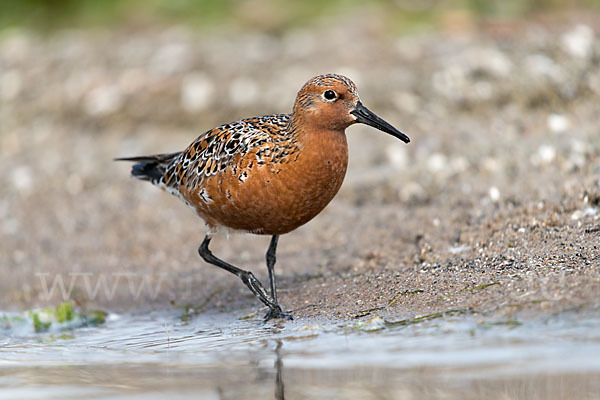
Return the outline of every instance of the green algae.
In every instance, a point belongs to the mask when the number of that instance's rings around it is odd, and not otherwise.
[[[19,314],[7,314],[0,316],[0,329],[5,331],[18,330],[25,330],[33,328],[33,332],[38,333],[43,333],[51,331],[61,331],[72,330],[80,327],[101,325],[105,323],[107,314],[104,310],[86,310],[74,307],[72,302],[68,301],[61,303],[54,307],[49,307],[29,310]],[[57,338],[63,339],[62,335]]]
[[[510,317],[505,320],[495,321],[487,321],[480,324],[481,326],[486,328],[490,328],[498,326],[506,326],[512,328],[517,327],[523,325],[523,323],[519,321],[515,318],[514,317]]]
[[[37,313],[31,312],[30,314],[32,318],[34,329],[36,333],[45,332],[49,329],[52,323],[49,321],[42,321],[41,319],[42,317]]]
[[[74,317],[73,307],[71,302],[64,302],[55,307],[55,317],[57,322],[60,323],[71,321]]]
[[[485,289],[492,286],[498,285],[502,284],[500,282],[496,281],[492,282],[491,282],[474,286],[475,287],[466,288],[459,290],[456,292],[440,298],[438,301],[445,300],[453,297],[459,294],[469,292],[473,292]]]
[[[388,306],[392,306],[396,304],[399,300],[403,296],[415,294],[424,293],[424,289],[415,289],[413,290],[405,290],[401,292],[396,294],[388,303]]]
[[[467,309],[451,309],[449,310],[443,311],[424,315],[415,317],[410,319],[406,319],[395,321],[385,321],[385,327],[407,326],[421,323],[436,319],[442,318],[455,315],[461,315],[469,313],[474,311]]]

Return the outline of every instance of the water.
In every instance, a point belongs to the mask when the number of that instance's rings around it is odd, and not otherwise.
[[[165,399],[296,398],[351,399],[442,398],[446,399],[493,398],[503,399],[522,398],[600,398],[600,319],[595,316],[563,316],[525,322],[486,323],[471,315],[456,315],[405,326],[386,326],[378,317],[360,325],[353,321],[307,320],[264,324],[258,321],[236,319],[230,314],[197,316],[184,323],[174,311],[141,315],[111,314],[103,326],[78,328],[70,332],[71,338],[61,339],[54,333],[41,334],[19,331],[6,331],[0,342],[0,398],[5,399],[115,399],[122,398]]]

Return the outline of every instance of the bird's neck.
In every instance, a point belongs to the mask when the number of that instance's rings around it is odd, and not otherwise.
[[[308,176],[313,175],[318,176],[318,180],[323,180],[323,185],[330,185],[326,181],[341,183],[346,171],[348,160],[348,150],[346,136],[344,130],[334,129],[329,129],[310,123],[310,120],[291,117],[290,124],[296,143],[301,150],[298,161]]]
[[[321,124],[317,124],[314,119],[305,116],[301,113],[294,112],[291,116],[288,129],[288,133],[289,137],[293,137],[302,147],[312,146],[321,147],[325,149],[332,148],[347,148],[345,129],[333,128],[328,127]]]

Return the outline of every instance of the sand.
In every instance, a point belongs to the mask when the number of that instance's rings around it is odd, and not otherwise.
[[[180,151],[202,132],[219,124],[254,115],[290,111],[297,90],[311,76],[328,71],[346,74],[357,83],[363,103],[411,137],[409,146],[367,126],[349,127],[350,165],[344,185],[335,200],[313,221],[280,239],[277,267],[280,302],[298,318],[313,317],[348,319],[379,315],[392,322],[440,312],[473,313],[501,321],[564,313],[597,313],[600,309],[600,72],[600,28],[591,17],[574,22],[569,19],[496,26],[487,24],[472,30],[394,37],[363,25],[290,32],[283,35],[208,36],[178,28],[104,32],[68,31],[43,37],[17,30],[0,37],[0,250],[0,308],[19,310],[63,301],[59,285],[50,296],[51,284],[63,281],[68,296],[84,306],[116,311],[137,311],[174,308],[173,304],[193,306],[197,313],[230,312],[236,317],[264,310],[237,278],[203,263],[195,252],[204,235],[203,222],[177,200],[144,182],[129,178],[128,165],[111,161],[113,157]],[[229,262],[251,270],[266,284],[264,256],[270,238],[239,234],[214,238],[212,252]]]

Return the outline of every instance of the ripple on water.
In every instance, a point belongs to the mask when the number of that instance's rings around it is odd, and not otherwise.
[[[217,382],[210,377],[219,372],[233,380],[260,385],[278,362],[294,375],[300,372],[317,380],[339,375],[346,378],[372,372],[365,377],[369,383],[374,376],[400,376],[416,373],[435,378],[441,373],[456,379],[497,379],[511,376],[543,374],[592,374],[600,377],[600,321],[597,317],[572,319],[564,317],[518,323],[499,322],[484,323],[468,315],[459,315],[400,326],[391,326],[380,319],[373,319],[372,323],[309,321],[266,324],[261,322],[235,319],[230,315],[201,315],[184,323],[171,313],[155,313],[142,315],[121,315],[117,318],[109,318],[103,326],[75,329],[70,339],[48,339],[49,335],[21,335],[17,332],[7,332],[0,351],[0,368],[11,380],[0,380],[0,390],[12,388],[18,377],[27,382],[31,380],[51,385],[55,391],[83,396],[78,386],[73,389],[68,378],[78,381],[85,370],[91,383],[102,370],[120,371],[113,380],[126,386],[143,371],[151,385],[153,374],[163,375],[166,370],[172,385],[180,381],[193,376],[197,382]],[[80,366],[77,370],[63,369],[70,366]],[[141,389],[136,382],[135,390]]]

